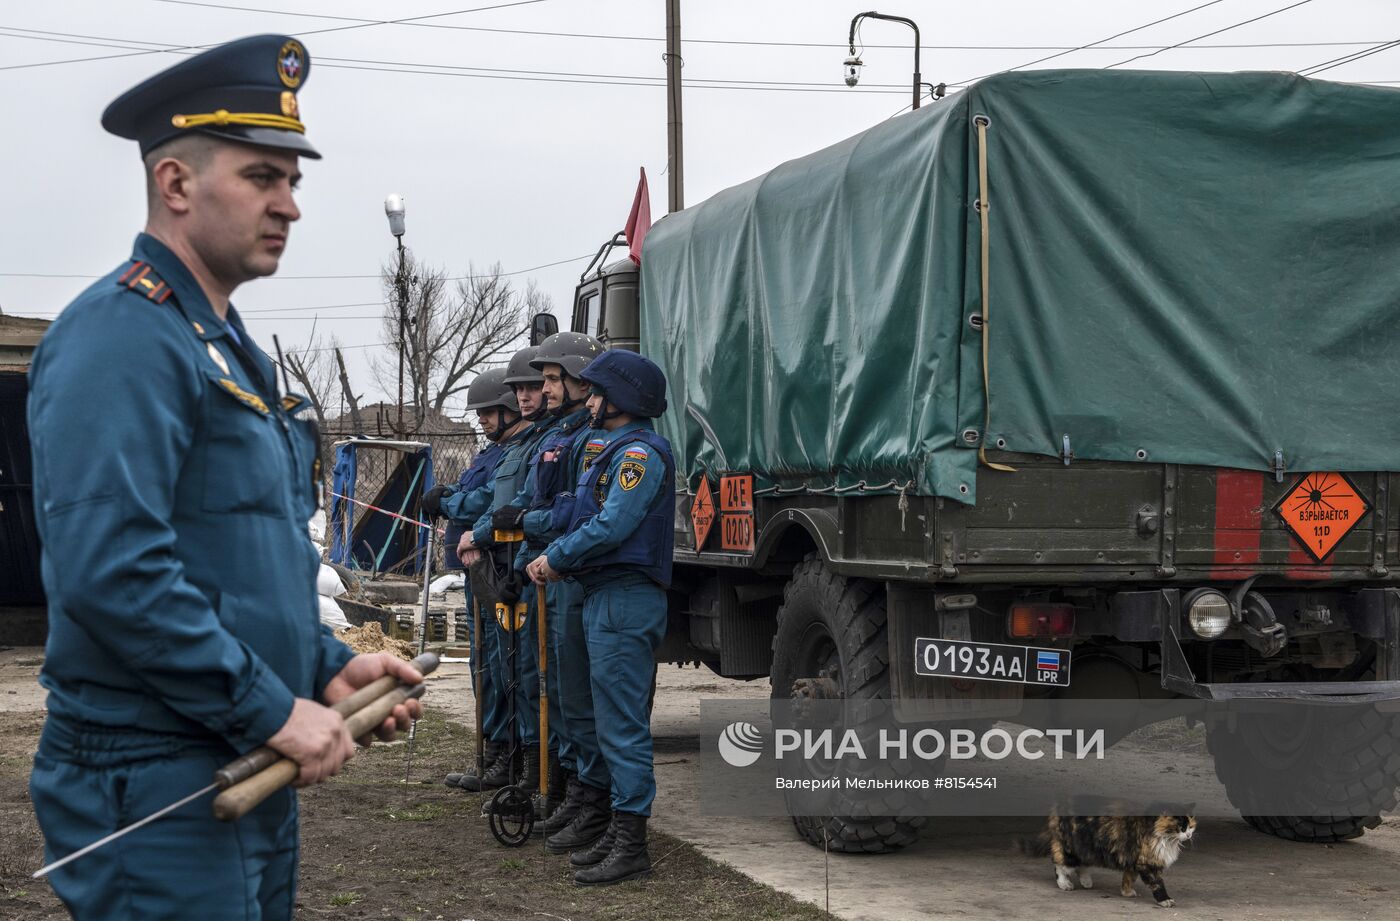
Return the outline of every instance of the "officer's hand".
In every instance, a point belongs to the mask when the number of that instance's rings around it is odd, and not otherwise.
[[[425,515],[431,518],[443,517],[444,513],[441,504],[443,499],[455,494],[455,488],[448,485],[438,484],[423,495],[420,505]]]
[[[481,552],[476,548],[472,531],[466,531],[459,542],[457,549],[458,556],[464,566],[471,567],[481,556]]]
[[[422,682],[423,676],[410,664],[387,652],[360,654],[351,659],[341,671],[327,684],[321,697],[331,706],[348,696],[354,691],[386,675],[391,675],[407,685],[415,685]],[[373,733],[383,741],[392,741],[397,731],[406,730],[412,721],[422,716],[422,706],[420,700],[412,699],[395,707],[390,715]]]
[[[524,509],[515,505],[508,505],[497,510],[493,513],[492,520],[493,529],[503,531],[517,531],[521,529],[525,513]]]
[[[559,581],[563,576],[551,566],[546,555],[542,554],[527,566],[527,573],[536,584],[543,585],[551,581]]]
[[[285,724],[267,741],[267,745],[299,764],[299,774],[293,786],[302,787],[320,782],[337,773],[341,766],[354,754],[354,742],[350,737],[343,718],[328,707],[309,699],[297,698],[290,715]]]

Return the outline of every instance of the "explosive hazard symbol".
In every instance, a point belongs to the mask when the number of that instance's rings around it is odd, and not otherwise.
[[[715,518],[715,509],[707,477],[702,477],[691,507],[691,517],[696,551],[702,550],[709,534]]]
[[[1276,505],[1273,509],[1316,562],[1322,562],[1330,555],[1337,545],[1361,520],[1370,510],[1370,504],[1351,481],[1342,473],[1312,473],[1304,476]]]

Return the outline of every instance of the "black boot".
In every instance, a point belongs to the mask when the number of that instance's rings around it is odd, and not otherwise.
[[[449,773],[444,780],[444,784],[450,787],[475,790],[480,789],[478,782],[478,767],[473,765],[464,772]],[[505,747],[504,744],[488,740],[484,743],[483,756],[483,762],[486,769],[490,768],[501,755]],[[477,786],[466,787],[463,782],[468,780]]]
[[[559,762],[556,749],[548,752],[548,795],[543,797],[536,791],[533,800],[535,812],[535,822],[532,833],[536,835],[547,834],[545,824],[549,816],[562,804],[564,796],[564,771]]]
[[[543,824],[543,830],[546,835],[551,835],[568,826],[577,815],[582,805],[584,785],[573,772],[566,772],[567,776],[561,802],[548,816]],[[555,791],[551,783],[550,799],[554,799]]]
[[[519,765],[519,754],[514,760],[510,756],[510,746],[502,742],[498,758],[488,766],[485,774],[478,778],[474,774],[464,776],[457,786],[462,789],[475,792],[502,787],[509,783],[511,776],[519,771],[512,772],[512,760]]]
[[[570,865],[577,870],[593,866],[603,861],[614,848],[618,829],[618,813],[613,812],[610,816],[608,826],[604,834],[590,847],[570,853]]]
[[[518,768],[514,775],[517,779],[515,784],[524,794],[529,801],[533,804],[539,784],[539,744],[525,745],[521,756],[516,762],[523,765],[523,770]],[[492,802],[488,801],[483,808],[483,815],[490,814]]]
[[[551,750],[549,754],[548,775],[548,792],[544,807],[544,818],[548,819],[563,803],[567,793],[568,779],[572,772],[567,771],[559,761],[557,750]]]
[[[549,836],[546,840],[546,846],[550,853],[560,854],[585,848],[597,841],[606,832],[610,819],[610,791],[582,784],[582,793],[579,811],[567,826]]]
[[[609,885],[651,875],[652,867],[647,847],[647,816],[625,813],[615,813],[614,823],[616,834],[613,848],[599,863],[578,870],[575,874],[575,882],[580,885]]]

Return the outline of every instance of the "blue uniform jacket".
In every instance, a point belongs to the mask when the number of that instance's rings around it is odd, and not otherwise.
[[[492,494],[491,476],[504,453],[503,447],[497,443],[493,443],[477,453],[469,466],[460,477],[457,491],[442,500],[442,508],[445,515],[455,523],[473,525],[490,505]]]
[[[586,409],[579,409],[555,420],[535,443],[524,483],[513,504],[527,510],[523,518],[522,526],[526,537],[516,558],[516,568],[523,570],[558,533],[551,528],[553,499],[561,493],[572,491],[577,483],[579,466],[575,461],[574,443],[581,431],[585,431],[590,415]]]
[[[670,582],[674,516],[674,480],[669,445],[654,430],[650,420],[632,421],[611,432],[597,432],[583,442],[584,450],[602,444],[579,483],[574,501],[555,502],[555,528],[563,526],[564,515],[568,515],[567,532],[550,544],[545,552],[551,567],[560,572],[583,573],[591,569],[613,567],[643,572],[664,586]]]
[[[222,738],[240,752],[262,744],[284,724],[296,697],[315,698],[353,654],[319,622],[315,583],[319,558],[306,530],[315,506],[313,479],[318,447],[311,427],[291,417],[277,397],[273,365],[253,343],[232,307],[227,325],[217,317],[194,278],[164,243],[142,233],[130,261],[86,290],[62,313],[41,342],[31,368],[28,420],[33,449],[35,514],[43,546],[42,572],[49,603],[49,638],[40,682],[49,690],[48,711],[55,720]]]
[[[530,426],[501,443],[504,451],[490,479],[491,501],[473,526],[473,541],[477,547],[488,547],[494,544],[491,516],[494,511],[510,504],[520,489],[526,473],[530,449],[533,441],[540,433],[535,426]]]

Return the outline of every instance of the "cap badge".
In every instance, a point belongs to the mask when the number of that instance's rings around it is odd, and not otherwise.
[[[277,67],[279,77],[285,86],[291,89],[296,89],[302,81],[304,73],[305,51],[301,44],[295,40],[288,40],[281,47],[278,54]]]

